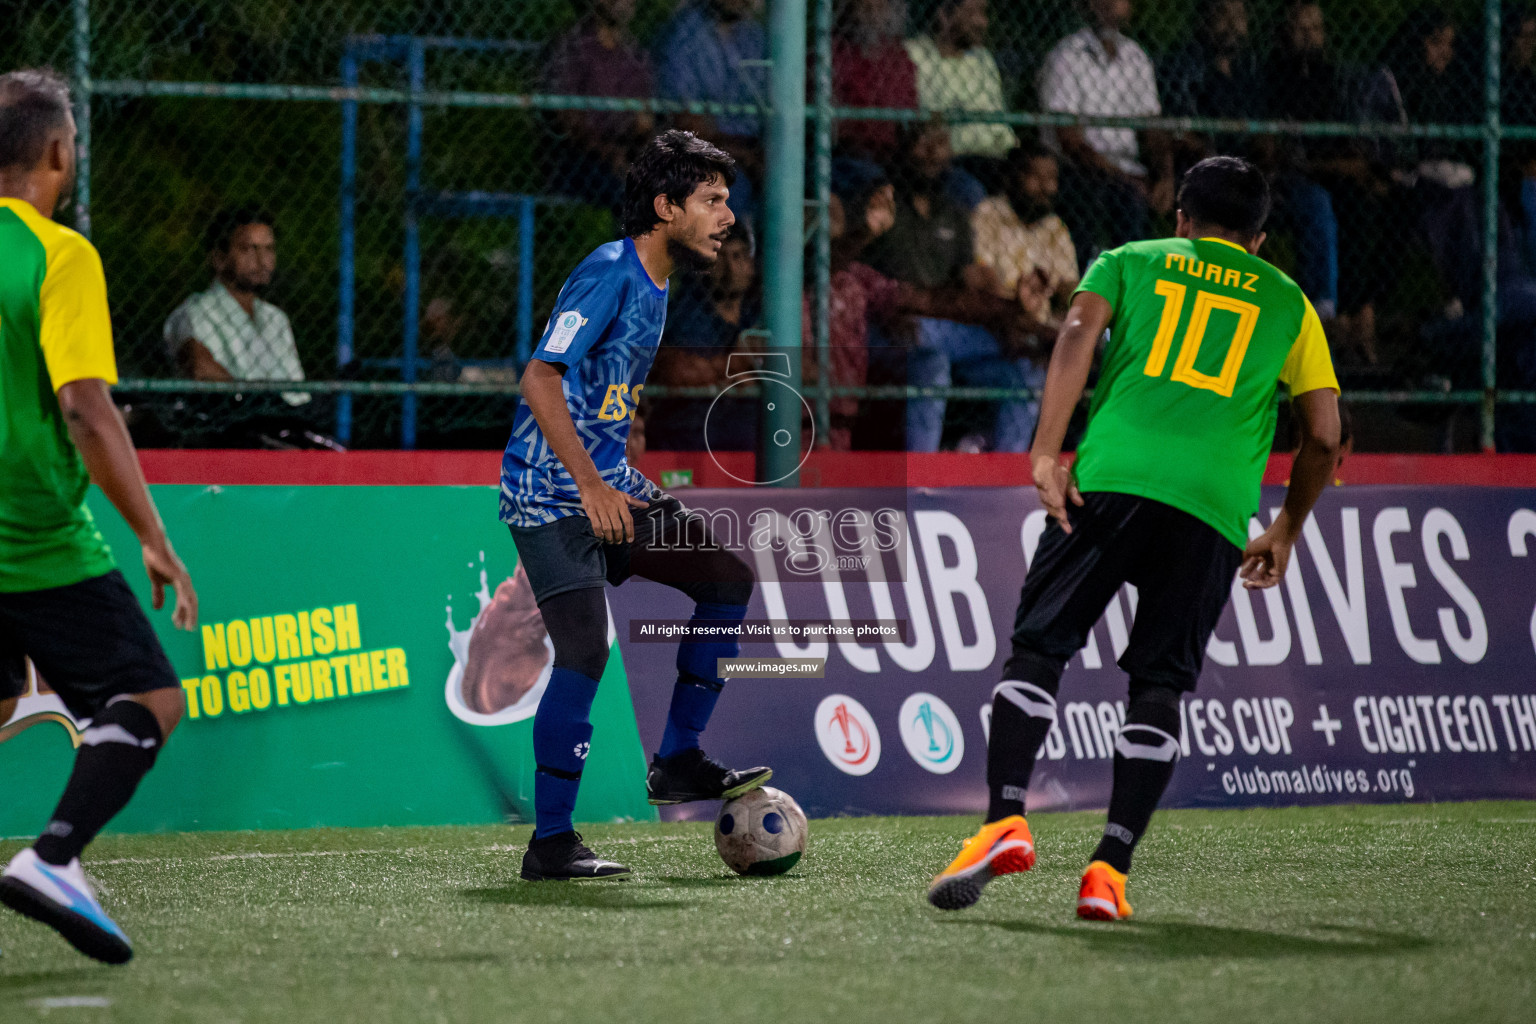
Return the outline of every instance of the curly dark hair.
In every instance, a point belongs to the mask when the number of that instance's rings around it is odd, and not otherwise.
[[[1216,156],[1199,161],[1184,174],[1176,204],[1190,220],[1203,225],[1218,227],[1252,237],[1259,234],[1270,212],[1271,198],[1268,184],[1262,172],[1247,160],[1232,156]]]
[[[50,69],[23,69],[0,75],[0,169],[20,168],[30,170],[42,159],[51,134],[66,123],[71,111],[69,89],[64,79]]]
[[[275,222],[270,212],[254,204],[243,204],[218,210],[205,231],[205,251],[227,253],[237,231],[245,226],[257,224],[273,227]]]
[[[734,183],[737,173],[735,160],[728,153],[690,132],[674,129],[661,133],[649,142],[631,165],[626,178],[621,228],[626,236],[635,237],[649,233],[661,220],[655,210],[654,197],[665,194],[673,204],[681,206],[699,186],[720,178],[727,188]]]

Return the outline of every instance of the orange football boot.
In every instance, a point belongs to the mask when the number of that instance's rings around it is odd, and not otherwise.
[[[1125,897],[1125,887],[1127,876],[1102,861],[1094,861],[1086,869],[1082,878],[1077,906],[1077,917],[1089,920],[1112,921],[1130,918],[1133,912]]]
[[[928,892],[928,901],[939,909],[954,910],[971,906],[979,900],[983,888],[992,878],[1005,874],[1027,871],[1034,866],[1036,856],[1031,833],[1023,816],[1013,815],[984,825],[975,835],[965,841],[959,854],[933,881]]]

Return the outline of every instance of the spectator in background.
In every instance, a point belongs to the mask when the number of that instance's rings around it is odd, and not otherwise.
[[[1377,157],[1392,168],[1394,180],[1410,191],[1420,213],[1417,224],[1447,290],[1447,314],[1452,320],[1475,305],[1481,293],[1480,205],[1476,191],[1475,144],[1443,139],[1391,139],[1380,142]],[[1367,84],[1363,105],[1366,120],[1402,124],[1456,124],[1478,117],[1469,80],[1457,55],[1455,23],[1446,11],[1427,7],[1410,14],[1393,38],[1386,62]]]
[[[1536,125],[1536,13],[1523,6],[1506,7],[1503,16],[1504,35],[1503,50],[1505,62],[1501,77],[1502,96],[1501,117],[1505,124]]]
[[[869,263],[881,273],[929,294],[927,313],[913,320],[914,335],[907,357],[907,379],[913,385],[945,386],[953,382],[1036,389],[1043,383],[1043,373],[1029,355],[1039,355],[1038,339],[1055,335],[1050,326],[1038,323],[1028,311],[1038,307],[1041,285],[1035,276],[1022,280],[1017,301],[1001,300],[988,291],[991,273],[976,263],[969,215],[945,195],[943,184],[950,165],[949,132],[941,120],[905,126],[901,133],[903,152],[892,227],[869,250]],[[1000,401],[993,426],[992,447],[998,451],[1023,452],[1029,445],[1038,409],[1036,399]],[[907,409],[907,447],[913,451],[937,451],[941,441],[945,404],[943,399],[910,400]]]
[[[829,284],[828,341],[831,384],[859,386],[868,383],[872,323],[885,323],[904,308],[903,297],[908,298],[907,306],[914,305],[915,292],[860,261],[865,246],[888,231],[895,222],[895,198],[893,188],[879,167],[865,162],[840,161],[835,170],[829,209],[829,237],[831,245],[831,275]],[[817,440],[822,446],[841,451],[850,450],[860,399],[840,395],[829,400],[829,435]],[[809,383],[820,379],[812,304],[815,296],[808,288],[803,301],[803,374]]]
[[[1501,115],[1505,124],[1536,125],[1536,14],[1522,6],[1505,11],[1504,67],[1501,79],[1502,90]],[[1505,163],[1503,187],[1506,203],[1520,229],[1520,245],[1527,266],[1536,270],[1536,142],[1523,141],[1505,141],[1503,152]]]
[[[869,248],[869,263],[886,275],[923,288],[931,289],[961,284],[973,260],[973,246],[968,213],[948,195],[945,185],[952,167],[951,130],[941,119],[903,125],[899,132],[901,150],[894,168],[896,205],[895,224]]]
[[[209,226],[206,238],[209,263],[215,278],[210,287],[187,298],[166,320],[162,334],[172,356],[187,377],[208,381],[301,381],[305,379],[290,321],[284,312],[261,297],[271,285],[277,264],[273,217],[256,207],[242,206],[219,212]],[[309,393],[284,392],[281,399],[289,406],[302,406],[310,401]]]
[[[1338,221],[1338,283],[1337,328],[1329,333],[1336,349],[1354,349],[1365,364],[1376,364],[1376,304],[1385,296],[1394,264],[1385,228],[1388,220],[1387,203],[1393,187],[1385,168],[1369,159],[1360,140],[1292,135],[1278,138],[1274,158],[1280,173],[1319,183],[1329,192]],[[1286,7],[1278,41],[1265,67],[1266,116],[1278,120],[1342,123],[1355,121],[1359,115],[1357,78],[1330,52],[1323,10],[1317,0],[1293,0]]]
[[[986,199],[970,214],[976,262],[990,273],[990,291],[1002,299],[1014,299],[1019,295],[1020,283],[1032,277],[1038,277],[1040,296],[1031,312],[1040,322],[1059,321],[1080,278],[1075,250],[1068,228],[1053,209],[1058,193],[1059,171],[1056,157],[1039,142],[1028,141],[1008,153],[1003,193]]]
[[[644,99],[653,95],[653,77],[650,61],[629,30],[637,0],[583,0],[586,11],[577,23],[551,45],[545,61],[544,89],[553,94]],[[653,134],[654,120],[648,112],[612,112],[565,110],[553,114],[554,123],[564,137],[549,148],[551,188],[617,211],[622,203],[624,179],[633,152]]]
[[[1061,212],[1079,246],[1079,261],[1084,264],[1097,248],[1116,246],[1149,234],[1149,213],[1167,214],[1174,200],[1174,177],[1170,143],[1165,133],[1124,128],[1069,128],[1043,131],[1046,143],[1061,152],[1066,160]],[[1121,32],[1131,13],[1131,0],[1085,0],[1090,26],[1061,40],[1043,60],[1038,85],[1041,107],[1048,112],[1112,116],[1155,116],[1162,112],[1153,64],[1143,48]]]
[[[1007,108],[1000,71],[992,53],[985,45],[988,22],[987,0],[937,0],[929,24],[929,34],[908,40],[906,49],[917,70],[917,89],[920,107],[937,111],[1003,112]],[[950,127],[950,148],[966,176],[952,173],[946,184],[952,198],[967,210],[975,206],[1000,176],[1000,160],[1018,141],[1010,125],[973,122]]]
[[[655,49],[659,94],[666,99],[766,106],[768,99],[767,77],[763,63],[767,58],[766,35],[757,20],[758,0],[691,0],[660,30]],[[759,114],[714,116],[689,114],[676,117],[677,126],[698,134],[731,154],[741,173],[732,187],[728,204],[739,219],[750,220],[755,207],[755,193],[763,171],[762,124]]]
[[[1172,52],[1159,68],[1161,95],[1165,112],[1172,116],[1223,118],[1256,117],[1263,101],[1263,81],[1250,38],[1249,13],[1245,0],[1203,0],[1198,10],[1195,36]],[[1174,140],[1194,145],[1187,158],[1190,164],[1218,152],[1232,153],[1245,142],[1244,137],[1208,137]]]
[[[918,107],[916,69],[902,41],[906,10],[904,0],[840,0],[836,6],[832,47],[832,85],[834,102],[839,106],[911,109]],[[836,124],[838,154],[887,164],[896,154],[896,122],[875,120],[842,120]]]
[[[1248,6],[1245,0],[1204,0],[1200,8],[1196,37],[1175,51],[1161,67],[1165,112],[1175,116],[1240,119],[1265,117],[1266,85],[1250,42]],[[1175,138],[1176,173],[1211,155],[1225,154],[1247,155],[1264,169],[1273,182],[1276,205],[1272,231],[1286,231],[1296,244],[1295,274],[1297,282],[1325,322],[1337,316],[1338,282],[1338,226],[1331,197],[1326,189],[1293,166],[1278,166],[1271,138],[1183,132]]]
[[[651,376],[652,382],[674,386],[721,386],[727,383],[727,357],[737,349],[743,330],[758,326],[762,306],[756,286],[755,240],[749,225],[737,220],[707,275],[684,275],[679,278],[679,292],[668,308],[667,322]],[[756,399],[660,398],[650,404],[647,443],[655,450],[753,450],[756,446]],[[709,442],[705,443],[705,419],[709,419]]]

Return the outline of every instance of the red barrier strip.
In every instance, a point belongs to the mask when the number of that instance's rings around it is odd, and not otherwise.
[[[145,449],[139,455],[149,482],[167,484],[384,485],[497,485],[501,453],[485,451],[359,451],[350,453]],[[1018,486],[1030,483],[1028,455],[876,452],[812,452],[801,471],[802,486],[903,487]],[[1349,456],[1338,475],[1345,483],[1536,487],[1536,455],[1357,455]],[[666,470],[692,469],[694,487],[744,486],[752,477],[752,453],[721,453],[718,464],[708,453],[649,452],[640,465],[649,478],[659,480]],[[1272,456],[1263,481],[1282,484],[1289,476],[1290,456]]]

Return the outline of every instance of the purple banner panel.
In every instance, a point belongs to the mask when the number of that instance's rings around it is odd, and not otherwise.
[[[1282,586],[1255,594],[1236,588],[1209,647],[1199,687],[1182,705],[1181,758],[1165,804],[1209,807],[1536,797],[1536,490],[1427,487],[1333,488],[1320,500]],[[886,492],[878,508],[862,490],[682,492],[686,503],[724,522],[742,522],[739,547],[760,576],[749,620],[901,620],[902,641],[776,638],[742,644],[744,657],[826,659],[821,678],[755,678],[730,681],[705,738],[706,749],[734,765],[772,764],[776,781],[813,815],[981,812],[985,805],[985,750],[991,692],[1002,676],[1020,584],[1046,522],[1032,488]],[[1127,678],[1114,662],[1125,646],[1136,609],[1135,589],[1125,587],[1062,677],[1058,721],[1041,754],[1030,795],[1031,809],[1095,808],[1107,805],[1114,738],[1125,714]],[[623,644],[642,739],[656,749],[676,671],[670,643]],[[637,579],[610,594],[618,634],[631,636],[630,620],[685,620],[692,610],[685,596]],[[1268,524],[1284,498],[1281,488],[1266,488],[1260,518]],[[674,817],[714,812],[700,805],[676,809]]]

